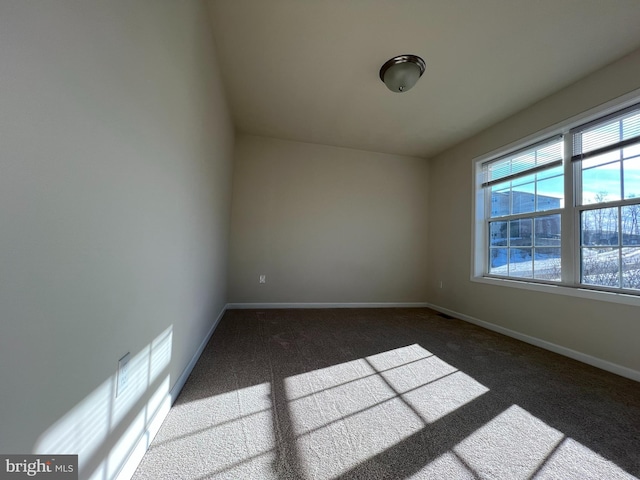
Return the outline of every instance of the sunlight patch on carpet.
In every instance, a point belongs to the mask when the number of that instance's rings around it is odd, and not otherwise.
[[[488,392],[490,390],[459,370],[438,380],[406,393],[402,395],[403,400],[428,423],[433,423]]]
[[[582,480],[619,479],[632,479],[636,478],[590,449],[573,439],[566,437],[564,433],[551,427],[518,405],[513,405],[457,445],[452,449],[462,461],[482,478],[490,478],[516,480],[521,479],[558,479],[558,472],[562,472],[563,478],[578,478]]]
[[[528,479],[533,475],[564,438],[563,433],[549,426],[517,405],[513,405],[469,436],[452,449],[468,465],[483,478]]]
[[[414,344],[356,360],[286,378],[284,383],[296,445],[303,469],[309,478],[329,479],[366,462],[421,430],[427,425],[445,416],[489,391],[486,387],[418,345]],[[455,455],[448,455],[428,466],[435,471],[468,471]]]
[[[206,397],[183,404],[174,406],[174,414],[166,419],[162,430],[156,437],[151,449],[165,458],[170,478],[196,478],[203,468],[212,474],[220,474],[224,477],[235,478],[267,478],[276,457],[275,451],[276,443],[274,432],[270,382],[266,382],[217,395]],[[193,459],[188,462],[178,456],[185,452],[192,452]]]
[[[579,478],[583,480],[598,480],[602,479],[619,480],[636,480],[638,478],[626,472],[614,463],[604,458],[580,443],[571,438],[566,438],[546,461],[534,478],[537,480],[549,480],[557,478],[557,472],[563,472],[567,478]]]

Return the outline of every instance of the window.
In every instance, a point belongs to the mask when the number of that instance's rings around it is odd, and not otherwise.
[[[573,146],[573,162],[577,171],[576,194],[577,214],[579,218],[580,240],[580,283],[584,285],[634,290],[640,293],[640,229],[638,223],[640,208],[640,106],[636,106],[595,121],[571,131]]]
[[[564,203],[562,153],[562,137],[556,137],[481,165],[484,179],[482,186],[491,202],[487,217],[488,245],[488,274],[510,277],[528,278],[560,281],[560,216],[559,212]]]
[[[474,244],[475,278],[511,279],[529,283],[557,285],[640,295],[640,103],[578,126],[566,125],[540,140],[520,145],[498,155],[476,160],[476,235]]]

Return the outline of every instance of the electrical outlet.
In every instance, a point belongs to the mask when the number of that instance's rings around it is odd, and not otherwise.
[[[266,275],[262,274],[260,275],[259,276],[259,283],[261,284],[265,284],[266,282]]]
[[[117,384],[116,393],[116,397],[122,394],[127,385],[128,381],[128,372],[129,368],[130,352],[128,352],[118,361]]]

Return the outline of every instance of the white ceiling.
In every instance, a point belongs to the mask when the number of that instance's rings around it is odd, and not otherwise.
[[[429,157],[640,47],[640,0],[210,0],[219,61],[236,127],[241,132],[301,141],[390,153]],[[427,63],[426,73],[411,91],[401,94],[389,92],[378,77],[379,68],[388,58],[407,53],[421,55]]]

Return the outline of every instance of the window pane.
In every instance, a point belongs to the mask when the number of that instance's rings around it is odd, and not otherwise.
[[[487,172],[487,177],[484,181],[491,181],[496,179],[500,179],[511,175],[511,164],[509,159],[504,161],[494,162],[488,165]]]
[[[624,195],[625,199],[636,198],[640,198],[640,157],[623,161],[624,167]]]
[[[581,282],[585,284],[612,287],[620,287],[619,280],[619,249],[615,248],[582,248],[581,263]]]
[[[582,160],[582,169],[585,170],[597,166],[602,165],[620,160],[620,150],[615,150],[610,152],[590,158]]]
[[[562,141],[559,141],[537,150],[537,164],[543,164],[552,162],[562,157],[563,155],[562,151],[563,145]]]
[[[640,205],[631,205],[622,207],[621,215],[622,217],[622,244],[626,246],[636,245],[640,245]]]
[[[640,112],[633,115],[622,120],[623,138],[625,140],[633,137],[640,136]]]
[[[492,187],[491,192],[491,217],[496,217],[510,214],[509,213],[511,196],[511,191],[509,188],[503,189],[499,189]]]
[[[636,144],[630,146],[623,149],[623,158],[631,158],[640,155],[640,144]]]
[[[535,208],[535,186],[533,182],[526,185],[521,185],[512,191],[512,213],[514,214],[534,212]]]
[[[633,248],[622,248],[622,276],[623,288],[636,289],[640,289],[640,247]]]
[[[574,154],[587,153],[604,147],[608,147],[614,145],[623,140],[636,139],[640,136],[640,112],[636,105],[633,111],[629,111],[620,114],[615,118],[610,118],[605,120],[601,120],[599,124],[589,127],[585,130],[579,131],[574,134]]]
[[[507,246],[507,228],[508,222],[504,221],[500,222],[490,222],[490,244],[492,247],[497,246]]]
[[[561,243],[560,228],[561,225],[560,214],[541,217],[535,219],[535,247],[541,247],[550,246],[559,247]]]
[[[517,178],[513,180],[512,181],[512,186],[513,190],[521,190],[520,186],[526,184],[531,184],[535,182],[536,176],[535,174],[531,174],[529,175],[525,175],[522,177]]]
[[[582,152],[588,152],[620,141],[620,120],[615,120],[615,121],[596,127],[582,133]]]
[[[528,152],[513,158],[511,162],[511,174],[519,173],[530,169],[536,167],[536,159],[535,152]]]
[[[532,219],[520,219],[518,220],[513,220],[509,222],[510,226],[510,235],[509,244],[511,247],[518,246],[532,246]]]
[[[537,186],[537,200],[536,211],[542,211],[560,208],[564,206],[564,176],[558,176],[538,181]]]
[[[537,179],[540,180],[551,177],[563,176],[563,167],[564,166],[560,165],[559,166],[545,170],[536,174]]]
[[[599,245],[603,246],[614,245],[618,245],[618,210],[616,206],[611,208],[597,209],[582,212],[581,219],[581,233],[582,245]]]
[[[527,150],[518,152],[487,162],[482,165],[482,169],[483,183],[498,181],[510,176],[516,176],[520,174],[526,174],[527,170],[558,162],[562,160],[563,143],[561,139],[555,138],[531,147]]]
[[[494,249],[490,249],[490,266],[489,273],[497,275],[508,275],[508,270],[507,259],[508,257],[507,252],[508,252],[507,248],[498,248]]]
[[[582,171],[582,204],[587,204],[600,203],[610,201],[616,201],[621,199],[620,161],[609,164]]]
[[[509,276],[532,278],[533,276],[532,248],[512,248],[509,252]]]
[[[539,248],[535,248],[534,259],[534,278],[543,280],[556,281],[561,281],[561,249],[557,247],[541,247]]]

